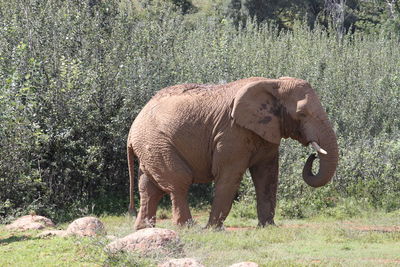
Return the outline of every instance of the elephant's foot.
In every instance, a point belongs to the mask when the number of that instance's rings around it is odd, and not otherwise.
[[[189,211],[189,213],[184,212],[186,213],[182,214],[173,214],[173,221],[175,225],[182,226],[190,226],[194,224],[194,221]]]
[[[203,228],[205,229],[209,229],[217,231],[224,231],[225,229],[224,225],[222,223],[220,224],[213,224],[207,223],[207,225]]]
[[[150,218],[152,219],[144,218],[146,219],[141,219],[138,217],[135,222],[134,229],[137,230],[138,230],[146,228],[151,228],[155,227],[156,221],[155,217]]]
[[[212,216],[210,213],[210,217],[206,226],[206,228],[220,230],[224,230],[224,228],[223,224],[226,217],[227,216],[223,216],[221,212],[220,215],[221,216]]]
[[[269,219],[264,222],[260,222],[259,220],[258,227],[274,226],[276,226],[276,225],[274,221],[274,219]]]
[[[173,219],[174,224],[179,226],[182,227],[189,227],[187,228],[191,227],[196,224],[196,221],[191,218],[190,218],[186,220],[181,219],[183,220],[177,220]]]

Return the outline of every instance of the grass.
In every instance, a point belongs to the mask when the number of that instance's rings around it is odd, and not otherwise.
[[[219,231],[202,228],[207,220],[207,211],[194,212],[198,224],[190,228],[178,228],[172,225],[169,219],[160,220],[156,226],[177,230],[184,244],[184,252],[172,256],[180,257],[184,256],[195,258],[206,266],[226,266],[243,261],[253,261],[263,266],[311,266],[315,265],[338,266],[375,266],[379,265],[396,266],[400,265],[400,212],[384,213],[376,211],[346,220],[322,216],[305,219],[285,219],[277,216],[277,227],[255,228],[256,220],[250,219],[228,217],[225,231]],[[107,255],[102,248],[110,242],[106,237],[92,238],[64,238],[56,237],[44,239],[37,238],[38,231],[18,232],[8,232],[4,226],[0,226],[0,266],[155,266],[166,259],[163,255],[154,255],[145,259],[136,254]],[[101,218],[106,226],[108,234],[122,237],[132,232],[133,222],[128,216],[106,216]],[[168,212],[162,211],[163,216],[167,218]]]
[[[240,226],[234,231],[217,232],[209,231],[204,232],[200,235],[189,228],[183,237],[188,243],[195,244],[189,256],[201,257],[202,262],[208,266],[224,266],[240,261],[253,261],[265,266],[275,266],[290,265],[297,266],[318,264],[329,265],[342,265],[347,266],[351,265],[376,266],[377,264],[400,265],[400,228],[395,231],[389,226],[400,225],[399,213],[376,213],[348,220],[340,220],[330,217],[315,217],[310,219],[294,220],[287,220],[277,217],[278,227],[270,227],[262,229],[252,228],[239,228],[244,225],[255,226],[257,222],[252,219],[237,223],[237,218],[227,217],[226,228]]]
[[[97,247],[91,246],[91,239],[64,238],[56,237],[49,239],[44,239],[36,238],[37,231],[32,231],[21,233],[9,233],[2,227],[0,230],[0,266],[102,266],[101,262],[106,260],[106,255]]]

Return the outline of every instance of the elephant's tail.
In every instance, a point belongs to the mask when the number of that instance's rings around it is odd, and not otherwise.
[[[128,210],[129,214],[133,216],[137,214],[134,201],[134,161],[135,155],[133,149],[130,145],[128,145],[127,152],[127,156],[129,171],[130,184],[129,188],[130,200],[129,208]]]

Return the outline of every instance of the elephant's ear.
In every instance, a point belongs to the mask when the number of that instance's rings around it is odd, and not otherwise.
[[[280,111],[277,100],[278,82],[271,80],[266,80],[262,81],[254,82],[239,89],[234,98],[231,116],[237,124],[254,132],[267,141],[276,144],[280,144],[281,135],[280,118]]]

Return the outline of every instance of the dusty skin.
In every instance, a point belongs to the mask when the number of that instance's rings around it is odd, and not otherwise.
[[[220,85],[182,84],[162,89],[148,102],[132,124],[128,137],[127,146],[130,181],[130,212],[135,212],[133,195],[134,185],[134,159],[139,158],[139,177],[140,207],[135,224],[136,229],[154,226],[157,205],[164,194],[169,194],[172,202],[174,224],[183,225],[192,221],[187,198],[188,189],[192,183],[200,183],[215,182],[215,194],[207,226],[221,227],[230,210],[234,196],[237,191],[244,172],[249,168],[256,190],[258,220],[260,226],[274,223],[278,174],[279,145],[281,138],[292,138],[305,145],[312,143],[319,155],[320,167],[315,176],[311,170],[315,155],[311,154],[304,166],[303,178],[308,185],[315,187],[323,186],[330,181],[337,167],[338,155],[338,148],[335,134],[317,95],[309,83],[303,80],[287,77],[272,79],[254,77]]]

